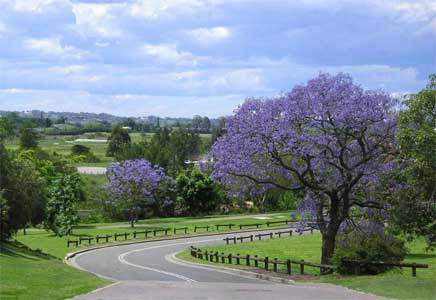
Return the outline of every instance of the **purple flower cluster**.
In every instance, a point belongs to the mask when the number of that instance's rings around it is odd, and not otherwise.
[[[118,163],[113,163],[108,166],[107,173],[109,183],[104,185],[104,189],[108,192],[112,201],[119,202],[128,202],[139,203],[144,202],[153,203],[158,200],[169,201],[168,199],[156,199],[157,192],[161,189],[165,189],[172,190],[176,182],[170,177],[165,174],[164,169],[158,166],[153,167],[147,160],[139,159],[141,160],[128,160]]]
[[[310,203],[307,198],[300,208],[300,212],[315,211],[317,206],[325,195],[337,194],[341,197],[346,194],[349,199],[359,198],[365,190],[379,180],[382,174],[391,170],[392,166],[391,162],[395,148],[396,119],[393,110],[395,102],[388,94],[380,91],[365,91],[360,86],[353,84],[351,77],[345,74],[332,75],[321,74],[303,86],[297,86],[289,93],[273,99],[247,99],[226,122],[226,134],[217,140],[212,149],[211,156],[213,163],[212,177],[222,183],[232,192],[262,192],[273,186],[291,190],[303,190],[314,193],[310,195]]]

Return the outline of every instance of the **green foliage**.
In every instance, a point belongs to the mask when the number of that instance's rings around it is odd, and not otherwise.
[[[191,172],[187,172],[180,175],[176,178],[177,186],[177,191],[178,195],[177,200],[177,209],[180,214],[196,215],[201,214],[206,214],[216,210],[218,206],[222,203],[225,198],[225,192],[215,183],[211,179],[210,175],[200,172],[196,167]]]
[[[73,146],[72,146],[71,150],[72,154],[79,155],[86,154],[90,152],[90,148],[82,145],[77,144]]]
[[[278,207],[279,210],[289,211],[290,210],[295,210],[297,207],[297,201],[295,198],[294,193],[290,192],[291,191],[288,191],[281,193],[279,200]]]
[[[7,201],[3,196],[2,192],[0,192],[0,241],[2,241],[6,240],[10,237],[11,231],[9,227],[9,207]]]
[[[115,156],[115,155],[124,145],[129,144],[131,143],[131,139],[127,130],[123,129],[120,125],[116,125],[112,130],[111,134],[108,139],[109,144],[107,150],[106,155],[112,157],[110,156]]]
[[[355,265],[341,261],[345,258],[353,260],[372,261],[380,261],[396,263],[401,262],[407,253],[407,249],[406,249],[403,241],[391,235],[383,234],[362,234],[357,229],[347,234],[341,234],[337,236],[337,245],[332,259],[333,263],[337,268],[337,272],[341,274],[355,274]],[[381,265],[364,265],[359,268],[359,275],[366,274],[374,275],[384,272],[393,267],[389,267]]]
[[[148,142],[146,141],[131,144],[127,143],[119,147],[114,156],[117,161],[140,159],[143,158],[149,161],[154,165],[158,165],[164,168],[168,174],[174,176],[187,167],[185,161],[191,159],[195,158],[199,155],[201,146],[201,140],[199,134],[182,128],[171,130],[165,127],[157,131]]]
[[[76,172],[71,174],[61,174],[54,179],[49,189],[49,197],[47,205],[47,219],[46,224],[48,228],[54,231],[57,235],[61,236],[71,234],[73,226],[77,224],[79,220],[77,212],[77,202],[83,200],[83,192],[81,188],[81,181],[79,176]]]
[[[9,153],[0,143],[0,190],[2,193],[2,215],[6,215],[2,222],[2,230],[1,234],[2,238],[7,238],[11,233],[16,231],[29,225],[35,225],[39,223],[44,219],[46,198],[45,188],[47,182],[40,171],[40,167],[37,163],[32,151],[24,151],[23,154]]]
[[[136,159],[145,158],[147,155],[147,143],[145,142],[140,142],[138,143],[126,144],[122,145],[119,149],[115,154],[114,157],[116,161],[132,160]]]
[[[28,122],[27,122],[25,123],[24,123],[21,129],[20,140],[20,147],[24,149],[33,149],[37,147],[38,145],[39,134],[35,131],[32,124]]]
[[[399,191],[391,199],[393,223],[411,238],[417,235],[426,237],[429,247],[436,247],[436,178],[435,174],[436,158],[435,152],[436,144],[436,76],[435,74],[430,77],[430,82],[426,88],[417,94],[411,96],[404,104],[408,107],[400,113],[398,139],[400,146],[400,155],[404,162],[395,175],[397,183],[400,187]]]
[[[100,159],[91,152],[89,147],[77,144],[78,145],[74,145],[71,149],[71,156],[70,156],[73,161],[74,162],[78,163],[83,162],[95,163],[100,162]]]
[[[0,117],[0,141],[4,140],[13,136],[14,134],[14,128],[13,124],[9,121],[9,119],[4,117]]]

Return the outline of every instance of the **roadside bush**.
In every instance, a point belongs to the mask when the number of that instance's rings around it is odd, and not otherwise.
[[[381,261],[393,263],[398,263],[403,260],[407,252],[403,241],[386,232],[382,224],[372,223],[369,221],[362,221],[352,230],[349,229],[341,233],[337,238],[335,253],[332,260],[337,269],[340,274],[355,274],[355,265],[350,263],[342,262],[343,259],[357,260],[370,262],[375,261]],[[359,269],[359,274],[366,274],[373,275],[381,273],[392,268],[380,265],[362,265]]]

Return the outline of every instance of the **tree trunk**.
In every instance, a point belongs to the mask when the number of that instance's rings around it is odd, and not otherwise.
[[[334,253],[335,247],[335,241],[336,235],[332,235],[328,233],[322,235],[322,248],[321,263],[324,264],[331,264],[331,259]]]
[[[133,209],[131,209],[130,212],[130,222],[131,228],[134,228],[135,214]]]

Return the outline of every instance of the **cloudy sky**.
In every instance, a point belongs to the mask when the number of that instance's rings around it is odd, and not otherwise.
[[[436,70],[436,0],[267,0],[79,0],[0,0],[0,110],[37,110],[106,112],[126,116],[158,115],[163,116],[190,116],[198,114],[214,117],[229,114],[248,96],[273,96],[287,91],[321,72],[348,72],[364,88],[381,89],[398,94],[418,91],[425,86],[428,75]]]

